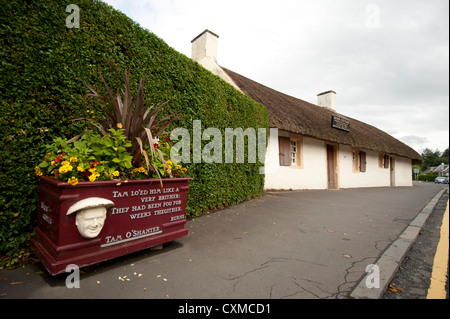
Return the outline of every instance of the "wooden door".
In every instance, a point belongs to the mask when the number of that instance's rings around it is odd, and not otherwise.
[[[335,163],[334,146],[332,145],[326,145],[327,149],[327,167],[328,185],[328,189],[336,189],[335,170]]]
[[[390,186],[395,186],[395,159],[392,157],[390,157]]]

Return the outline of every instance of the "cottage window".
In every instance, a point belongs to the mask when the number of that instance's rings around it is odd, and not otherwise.
[[[357,148],[353,148],[352,151],[353,159],[352,163],[353,167],[353,172],[366,172],[366,152],[361,151]]]
[[[290,166],[296,168],[301,168],[301,141],[302,141],[301,137],[291,136],[293,137],[279,137],[279,154],[280,166]]]
[[[298,164],[297,157],[297,141],[293,140],[290,141],[291,151],[291,163],[292,165],[296,165]]]
[[[389,155],[385,155],[385,154],[380,152],[378,158],[378,163],[380,168],[389,168]]]

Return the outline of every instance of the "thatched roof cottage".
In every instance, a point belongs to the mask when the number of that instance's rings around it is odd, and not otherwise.
[[[219,76],[249,97],[265,106],[268,112],[271,131],[266,158],[266,174],[265,189],[327,189],[382,186],[412,186],[411,165],[421,161],[420,155],[407,145],[373,126],[336,112],[334,91],[329,91],[318,94],[318,101],[316,105],[280,92],[256,82],[217,64],[217,42],[218,36],[207,29],[192,41],[192,58],[210,71]]]

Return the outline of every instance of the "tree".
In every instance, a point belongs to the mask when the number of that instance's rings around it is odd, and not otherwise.
[[[432,167],[433,166],[438,166],[442,164],[443,163],[447,165],[449,164],[449,149],[447,148],[438,158],[434,159]]]
[[[423,161],[421,165],[420,166],[421,171],[425,171],[428,167],[441,165],[442,163],[447,164],[449,164],[449,148],[448,148],[443,152],[442,153],[437,149],[434,151],[428,148],[425,148],[421,155],[423,159]]]
[[[421,165],[421,170],[423,171],[427,169],[429,167],[434,165],[434,161],[440,157],[441,153],[439,150],[432,151],[431,149],[427,148],[425,148],[421,155],[423,159],[423,163]]]

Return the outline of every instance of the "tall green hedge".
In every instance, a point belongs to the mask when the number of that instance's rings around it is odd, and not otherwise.
[[[148,72],[145,91],[155,104],[170,100],[169,113],[180,109],[184,117],[173,127],[182,127],[192,130],[193,120],[202,120],[202,128],[215,127],[220,129],[241,127],[268,128],[267,112],[264,107],[245,96],[195,62],[171,48],[162,40],[107,4],[96,0],[76,0],[80,10],[80,28],[67,28],[65,7],[74,1],[40,0],[0,0],[0,245],[0,255],[9,256],[28,246],[28,242],[33,233],[37,211],[38,181],[34,176],[34,168],[44,157],[44,146],[58,136],[69,138],[85,129],[86,123],[69,120],[85,115],[88,110],[95,111],[95,106],[84,99],[87,91],[79,79],[81,78],[95,87],[101,88],[98,72],[102,72],[111,87],[118,87],[125,69],[131,69],[132,83],[138,83],[139,78]],[[261,194],[265,177],[259,173],[260,164],[211,164],[201,163],[187,165],[193,180],[190,185],[187,214],[196,214],[213,208],[236,203]]]

